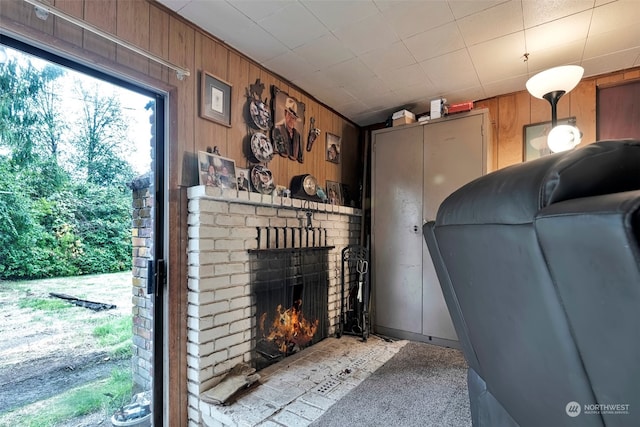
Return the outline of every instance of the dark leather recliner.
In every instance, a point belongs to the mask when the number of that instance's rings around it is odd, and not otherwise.
[[[535,426],[640,426],[640,140],[598,141],[573,152],[555,154],[500,170],[482,177],[457,190],[442,203],[435,221],[425,224],[423,230],[453,322],[469,367],[468,380],[472,418],[474,427]]]

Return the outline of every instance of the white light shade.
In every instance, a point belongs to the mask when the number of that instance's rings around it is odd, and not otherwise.
[[[537,74],[530,78],[526,83],[526,87],[530,94],[537,98],[544,99],[543,95],[556,91],[564,91],[566,94],[576,87],[583,75],[584,69],[580,66],[572,65],[561,66],[548,69]]]
[[[550,131],[547,139],[547,143],[550,150],[554,153],[570,150],[576,147],[581,141],[581,132],[577,127],[569,125],[558,125]]]

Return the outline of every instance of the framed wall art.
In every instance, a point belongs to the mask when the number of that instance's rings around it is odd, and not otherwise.
[[[303,156],[304,154],[302,133],[304,125],[305,115],[305,104],[300,102],[295,98],[280,90],[276,86],[272,86],[273,96],[272,95],[274,125],[271,134],[274,151],[282,156],[303,163]]]
[[[241,168],[236,168],[237,185],[238,191],[247,191],[247,192],[251,191],[250,183],[249,179],[250,173],[249,169]]]
[[[343,205],[344,203],[342,192],[342,187],[340,183],[332,181],[326,180],[326,193],[328,198],[327,203],[335,205]]]
[[[341,137],[330,133],[326,133],[326,160],[333,163],[339,164],[340,162]]]
[[[202,118],[230,127],[231,127],[231,117],[230,113],[231,107],[231,92],[232,86],[228,83],[202,70],[201,75],[201,85],[200,106],[199,111]]]
[[[552,121],[542,122],[523,126],[523,161],[529,161],[552,153],[547,146],[547,137],[552,127]],[[568,117],[570,118],[558,119],[557,124],[559,125],[566,124],[574,126],[576,125],[576,117]]]
[[[199,180],[201,185],[226,189],[237,189],[235,161],[231,159],[225,158],[208,152],[200,151],[198,155]]]

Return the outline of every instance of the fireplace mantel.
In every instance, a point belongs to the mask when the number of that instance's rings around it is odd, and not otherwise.
[[[287,227],[298,228],[307,226],[307,212],[311,212],[312,226],[325,230],[322,245],[329,249],[328,270],[329,274],[328,309],[329,334],[334,334],[339,315],[338,290],[340,279],[340,253],[346,246],[360,243],[361,210],[348,207],[295,199],[201,186],[188,188],[189,211],[188,224],[188,303],[187,362],[189,386],[189,418],[196,423],[200,422],[200,394],[215,385],[221,376],[238,363],[252,363],[256,324],[255,319],[256,306],[252,299],[250,281],[250,251],[259,250],[258,235],[260,227]]]

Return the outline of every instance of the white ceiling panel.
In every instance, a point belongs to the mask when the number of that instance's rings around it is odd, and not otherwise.
[[[465,43],[460,33],[456,23],[452,22],[430,30],[426,31],[404,40],[405,44],[418,63],[419,62],[461,49],[465,47]]]
[[[364,19],[347,27],[333,31],[334,35],[344,43],[344,45],[357,55],[360,55],[373,50],[377,48],[389,46],[398,41],[398,37],[385,21],[381,12]]]
[[[553,21],[582,12],[587,11],[591,14],[594,3],[593,0],[566,0],[562,1],[522,1],[524,22],[525,28],[529,28]]]
[[[467,46],[470,46],[523,30],[522,6],[520,1],[512,0],[458,20],[458,26]]]
[[[260,25],[289,48],[293,49],[318,38],[323,35],[328,34],[329,30],[307,9],[300,4],[294,2],[290,2],[286,7],[278,10],[274,13],[259,21]]]
[[[523,90],[528,76],[547,68],[568,64],[584,65],[586,77],[640,65],[640,0],[310,0],[156,0],[295,85],[360,125],[384,121],[387,115],[406,105],[418,109],[428,109],[429,100],[442,95],[453,103],[457,100],[473,100]]]
[[[440,26],[446,23],[453,22],[454,18],[447,2],[441,1],[410,1],[400,2],[396,0],[386,1],[380,1],[376,0],[376,3],[383,13],[385,19],[400,38],[405,39],[409,37]]]

